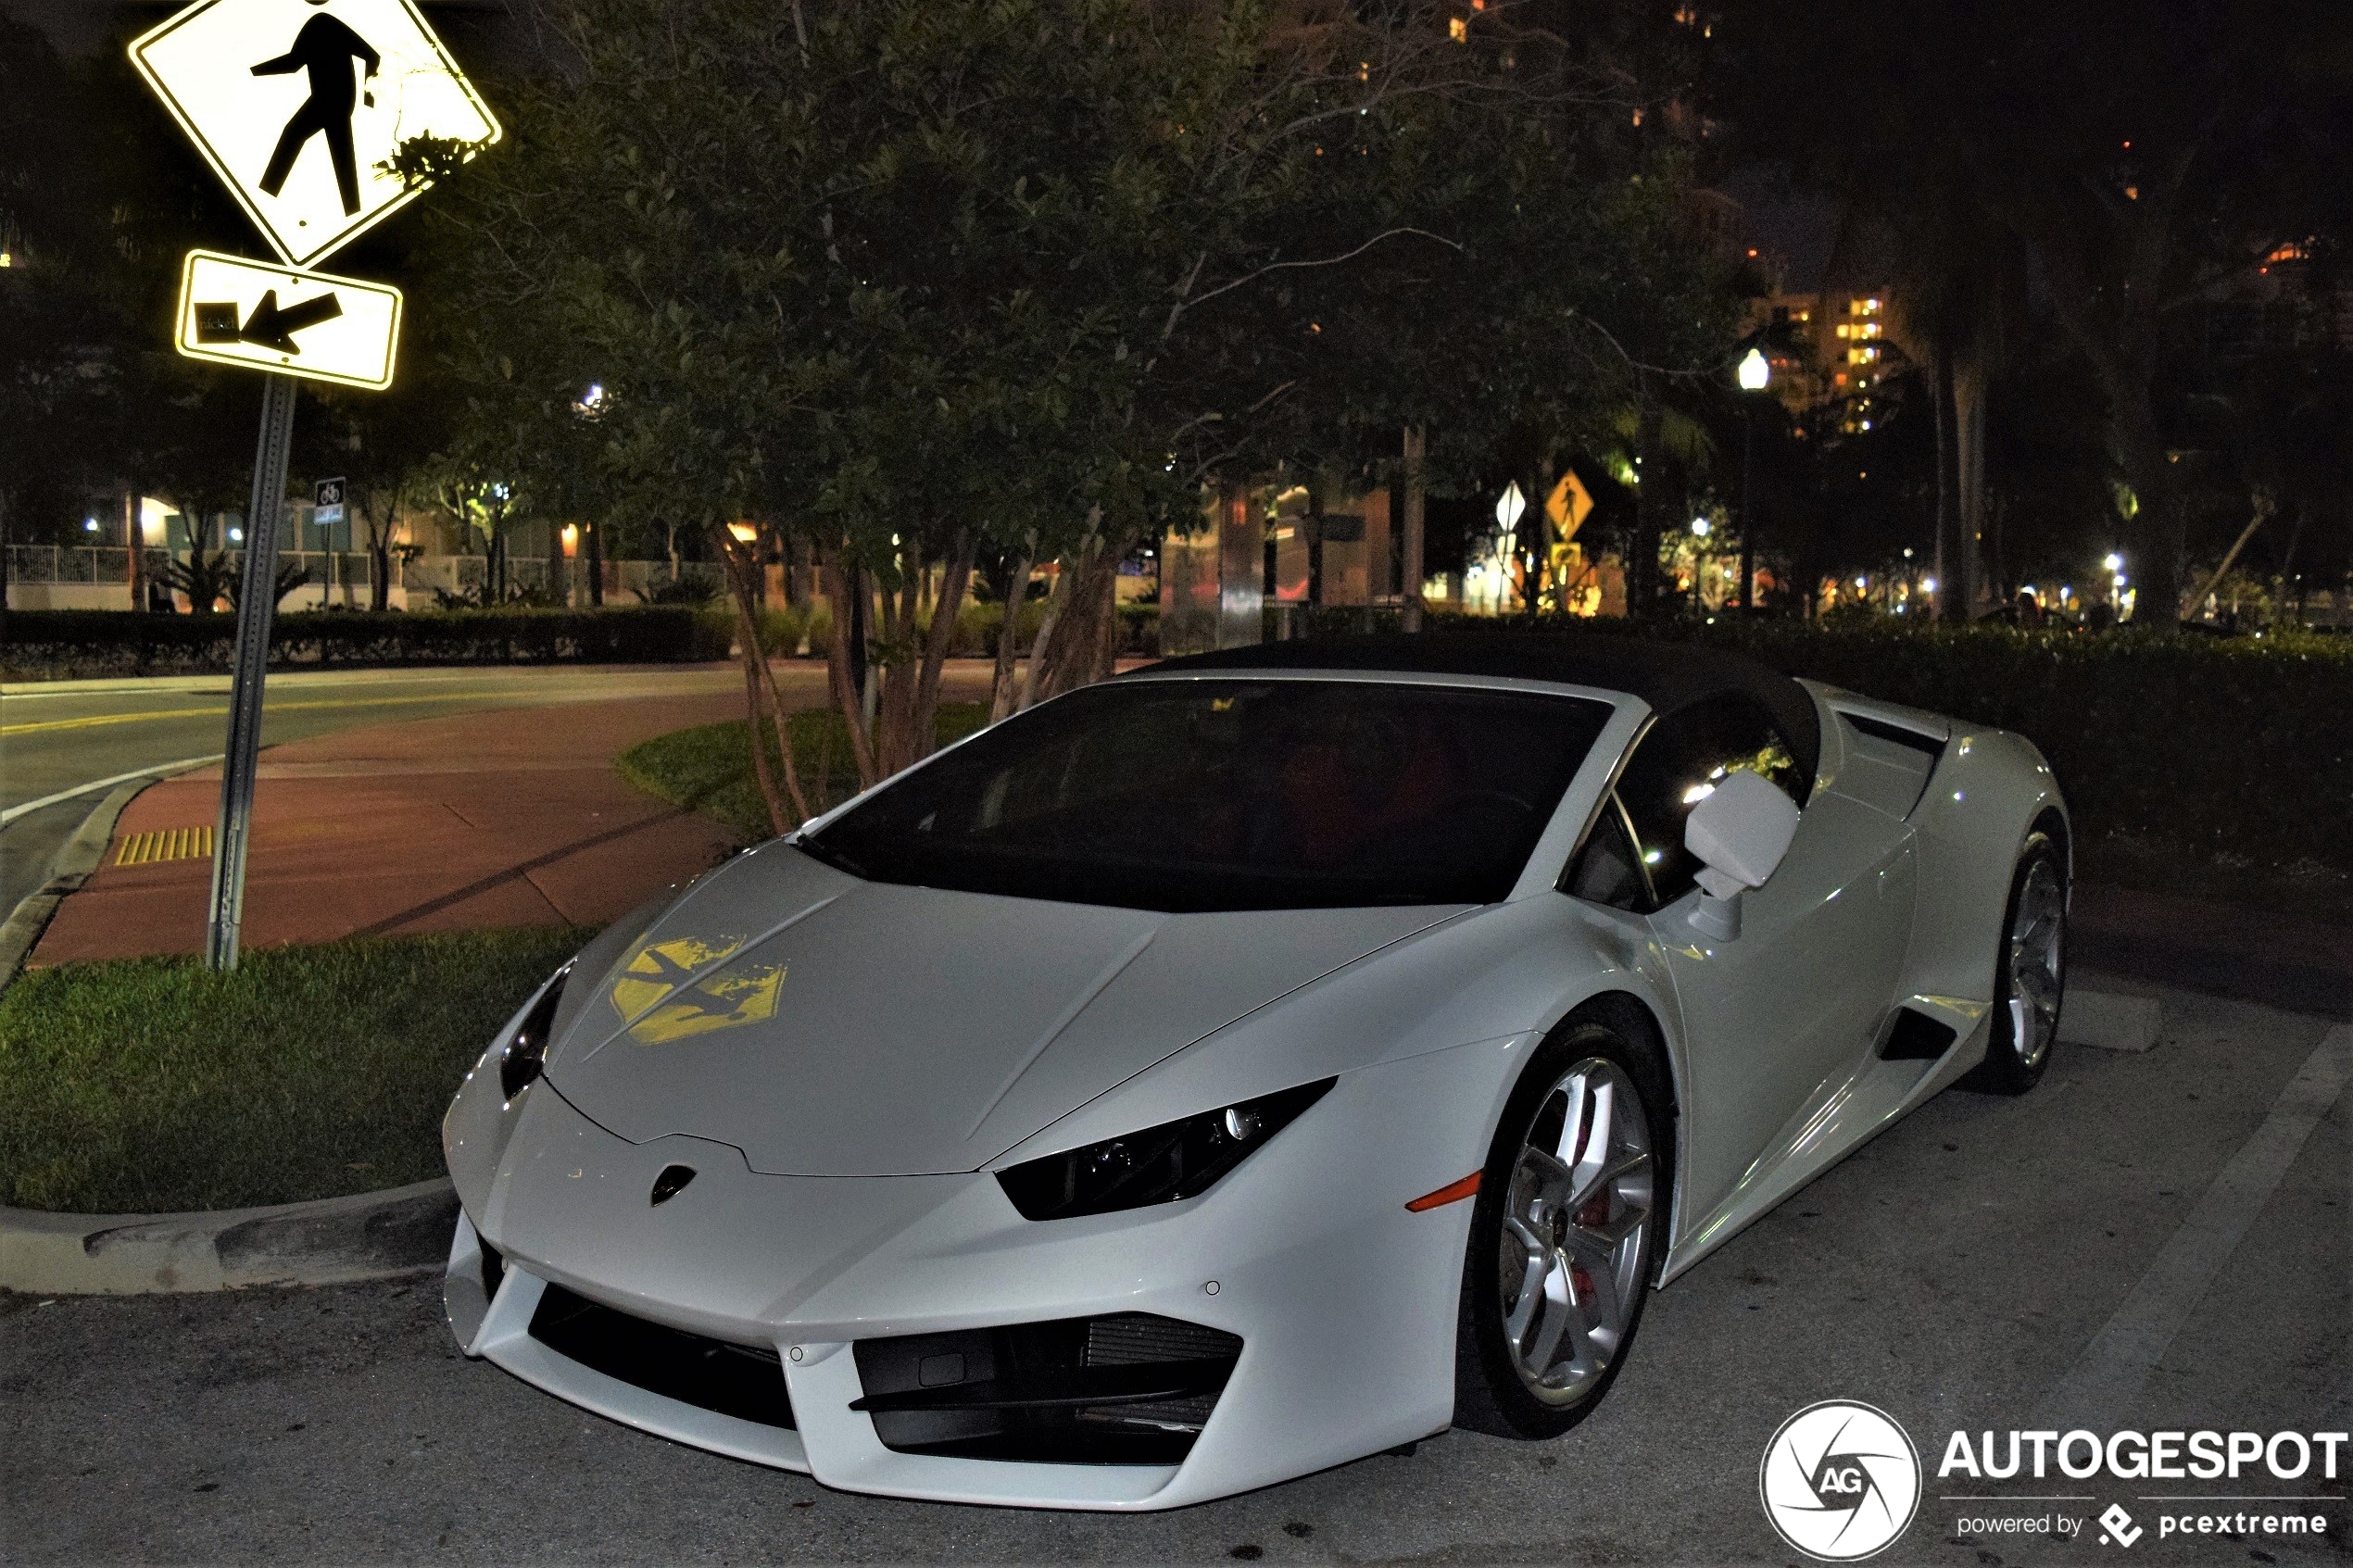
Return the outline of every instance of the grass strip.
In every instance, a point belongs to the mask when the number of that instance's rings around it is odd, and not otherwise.
[[[775,836],[758,788],[745,721],[738,720],[680,730],[645,741],[622,753],[615,765],[624,779],[648,794],[714,819],[751,843]],[[844,720],[831,708],[811,708],[791,714],[789,725],[797,770],[812,811],[821,812],[858,793],[858,784]],[[941,703],[935,718],[938,744],[946,746],[985,726],[987,707],[976,703]],[[762,731],[773,769],[779,760],[772,732]]]
[[[443,1173],[438,1125],[458,1084],[510,1014],[590,933],[577,928],[525,928],[345,941],[247,952],[234,972],[215,974],[191,956],[68,964],[25,972],[0,998],[0,1203],[32,1209],[106,1214],[232,1208],[324,1198],[405,1185]]]

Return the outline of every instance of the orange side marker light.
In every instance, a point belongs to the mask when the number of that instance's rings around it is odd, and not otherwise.
[[[1408,1202],[1404,1207],[1410,1211],[1418,1213],[1472,1198],[1478,1192],[1480,1185],[1480,1172],[1475,1173]]]

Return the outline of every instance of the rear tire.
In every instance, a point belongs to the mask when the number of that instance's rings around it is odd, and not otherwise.
[[[2053,836],[2039,828],[2029,834],[2020,851],[2005,908],[1994,977],[1994,1010],[1985,1060],[1960,1081],[1964,1088],[2019,1096],[2032,1088],[2046,1069],[2056,1039],[2064,993],[2068,888],[2065,859]]]
[[[1623,1365],[1665,1252],[1676,1155],[1670,1083],[1659,1052],[1635,1021],[1590,1016],[1572,1020],[1537,1051],[1508,1101],[1485,1165],[1473,1211],[1458,1320],[1456,1425],[1494,1436],[1532,1440],[1556,1436],[1578,1424],[1600,1403]]]

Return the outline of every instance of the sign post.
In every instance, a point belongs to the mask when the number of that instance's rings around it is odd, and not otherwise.
[[[263,370],[265,391],[237,608],[232,699],[208,927],[208,965],[219,971],[235,967],[288,468],[297,377],[379,390],[391,383],[403,300],[396,288],[306,270],[418,196],[424,186],[396,171],[397,154],[416,143],[472,154],[499,139],[502,131],[411,0],[198,0],[131,43],[129,57],[285,265],[197,250],[185,259],[174,342],[184,356]]]
[[[283,509],[296,386],[291,376],[267,376],[238,597],[232,697],[213,866],[207,940],[207,966],[216,970],[234,969],[238,956],[244,885],[263,706],[263,684],[275,608],[279,524]]]

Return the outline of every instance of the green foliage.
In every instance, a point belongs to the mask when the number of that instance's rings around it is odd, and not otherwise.
[[[636,787],[686,809],[698,810],[731,828],[748,842],[764,841],[774,834],[756,781],[744,721],[731,721],[671,733],[635,745],[617,759],[616,769]],[[829,709],[806,709],[792,714],[789,722],[797,770],[812,810],[821,812],[854,795],[859,788],[843,718]],[[948,745],[983,727],[988,718],[985,704],[942,703],[935,725],[938,745]],[[772,730],[762,729],[773,767],[779,762]]]
[[[1645,628],[1642,634],[1692,640],[1744,652],[1787,673],[2026,734],[2049,759],[2073,812],[2082,850],[2117,865],[2182,852],[2203,864],[2353,870],[2353,637],[2305,634],[2232,638],[2118,633],[2097,635],[1987,627],[1942,631],[1895,629],[1883,617],[1873,623],[1824,628],[1793,621],[1677,622]],[[1628,628],[1570,618],[1544,618],[1532,624],[1570,636]],[[2176,867],[2184,881],[2196,867]]]
[[[751,515],[847,544],[889,587],[913,558],[937,561],[962,528],[1009,549],[1035,532],[1040,559],[1135,536],[1197,511],[1201,483],[1347,447],[1403,420],[1447,420],[1444,462],[1467,474],[1509,430],[1548,420],[1600,429],[1640,363],[1708,371],[1729,330],[1728,292],[1692,229],[1687,178],[1618,129],[1642,49],[1636,6],[1610,6],[1563,33],[1483,18],[1473,47],[1447,43],[1446,10],[1424,0],[1356,7],[1304,28],[1259,0],[1170,10],[1114,0],[900,0],[781,13],[771,0],[717,0],[685,16],[661,0],[555,0],[547,12],[576,68],[518,83],[505,105],[513,132],[425,208],[451,241],[444,296],[462,302],[456,354],[477,397],[502,397],[556,439],[511,445],[516,462],[577,469],[582,432],[607,506],[711,525]],[[594,417],[564,412],[591,382],[604,389]]]
[[[704,662],[727,658],[734,624],[728,615],[678,607],[630,607],[598,609],[522,609],[378,612],[332,610],[281,614],[272,621],[272,665],[382,666],[416,664],[604,663]],[[112,672],[191,672],[229,669],[236,618],[233,614],[155,615],[97,610],[19,610],[6,616],[0,663],[10,678],[60,678]]]
[[[0,996],[0,1204],[81,1212],[170,1211],[280,1203],[401,1185],[441,1173],[438,1123],[458,1084],[515,1007],[591,934],[577,929],[540,928],[364,940],[246,952],[235,972],[216,974],[193,957],[153,958],[30,970]]]

